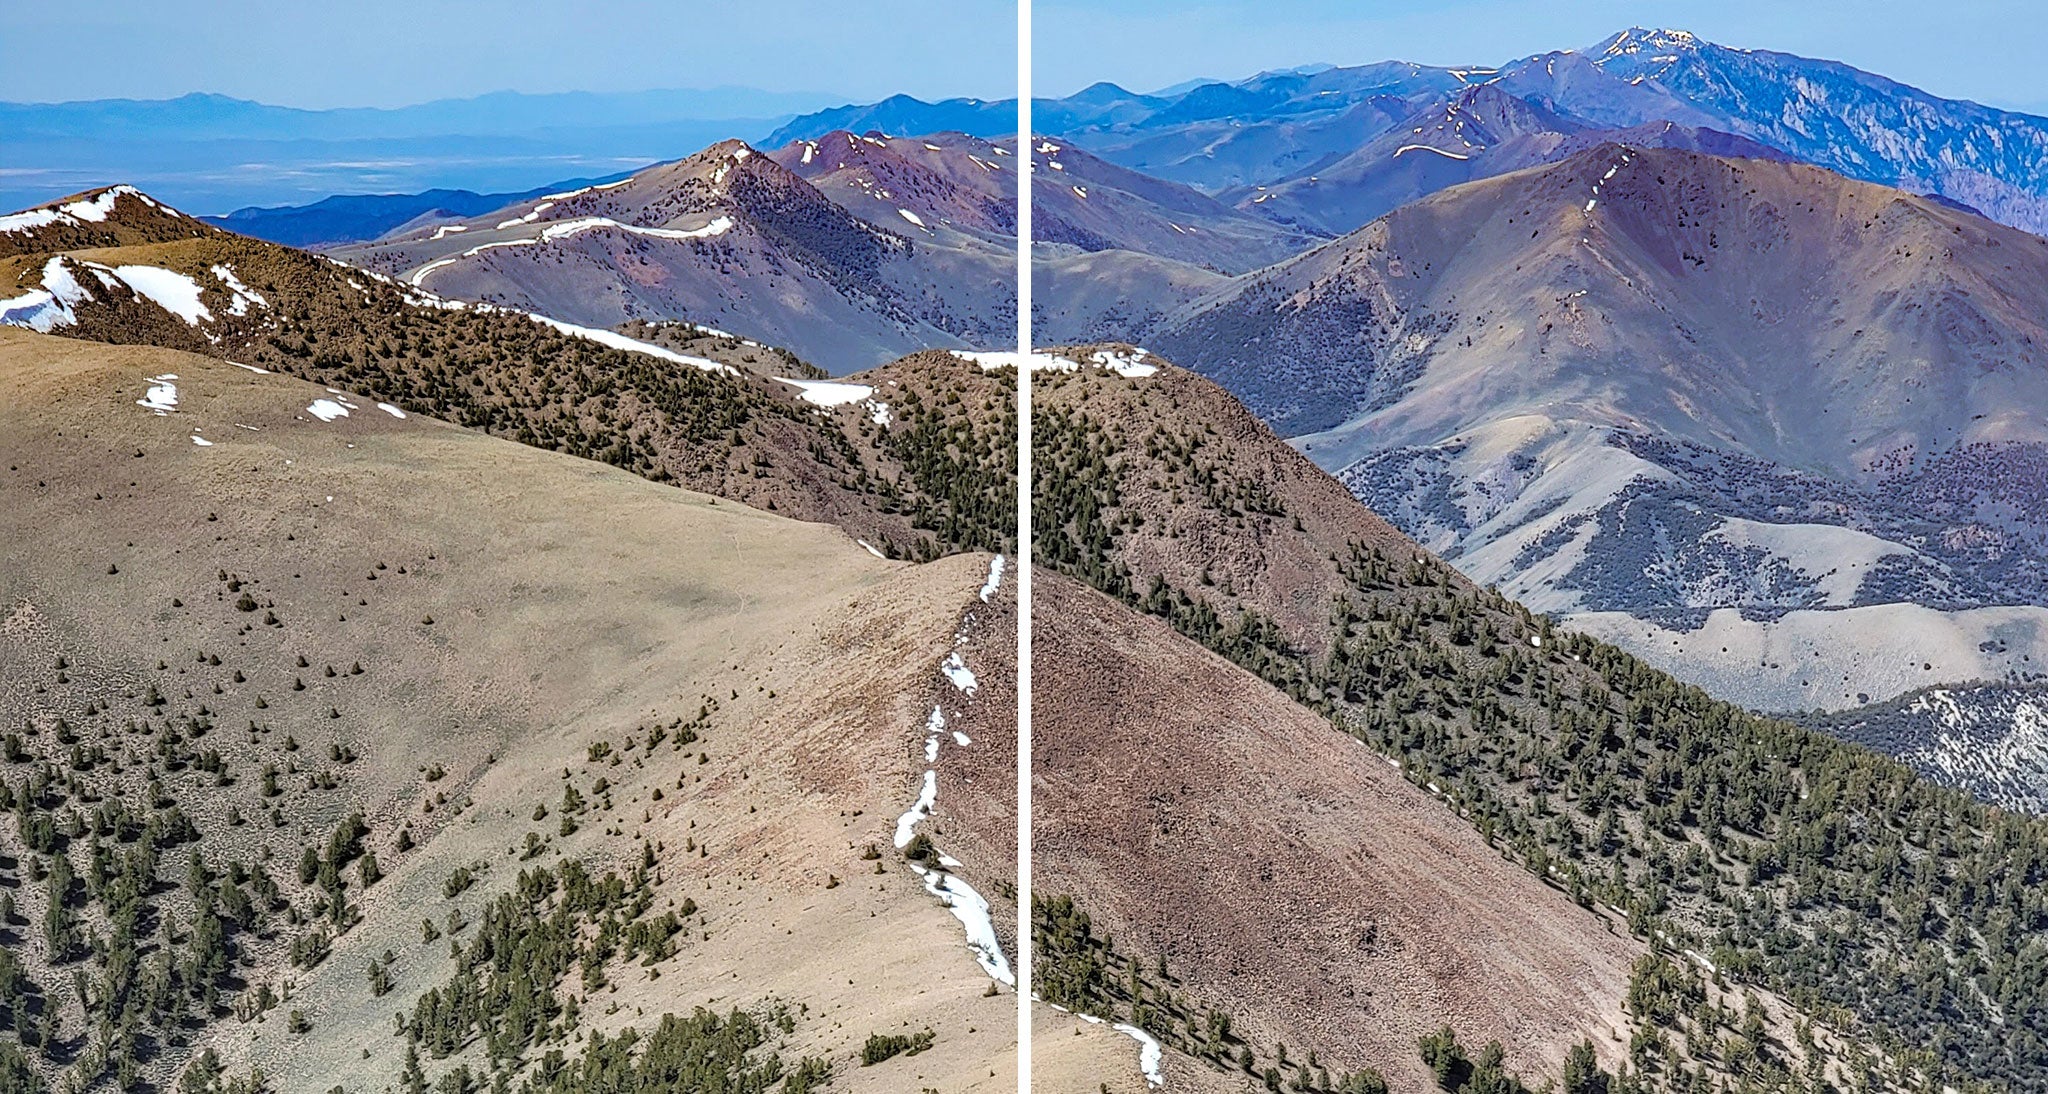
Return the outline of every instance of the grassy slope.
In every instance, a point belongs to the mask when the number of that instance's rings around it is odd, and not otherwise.
[[[987,567],[970,554],[915,568],[876,560],[831,531],[412,416],[402,421],[369,408],[330,424],[303,413],[319,389],[194,356],[0,331],[5,508],[21,517],[0,568],[0,725],[36,727],[0,778],[21,787],[47,759],[63,775],[41,802],[83,876],[90,835],[62,838],[68,816],[157,780],[201,835],[165,848],[143,926],[142,963],[187,953],[194,906],[182,882],[194,846],[216,871],[263,862],[284,903],[234,932],[213,1021],[162,1043],[144,1039],[139,1077],[162,1082],[205,1040],[232,1066],[260,1065],[283,1090],[376,1089],[396,1079],[405,1046],[390,1018],[451,973],[447,938],[423,944],[421,922],[460,906],[472,924],[521,869],[577,859],[629,873],[654,849],[652,918],[696,901],[675,955],[646,968],[618,956],[601,991],[567,982],[591,1028],[649,1027],[661,1011],[788,1004],[797,1017],[781,1053],[830,1058],[844,1089],[974,1088],[1009,1050],[1008,999],[982,997],[987,980],[959,950],[959,927],[900,866],[876,876],[861,850],[887,838],[919,775],[922,714],[946,686],[935,672]],[[349,863],[339,886],[356,919],[314,969],[292,968],[290,946],[319,923],[322,892],[295,879],[298,853],[360,807],[384,877],[365,888]],[[105,969],[91,956],[49,964],[40,886],[22,884],[12,943],[45,991],[73,1067],[99,1044],[69,987],[74,968],[97,984]],[[930,1025],[940,1036],[931,1052],[862,1070],[857,1056],[867,1033]],[[134,404],[152,375],[178,374],[179,411],[161,418]],[[16,821],[0,821],[1,869],[18,881],[33,868]],[[258,1022],[234,1022],[230,1007],[264,984],[291,998]],[[945,845],[987,891],[1004,868],[965,838]],[[451,900],[443,886],[455,866],[484,863],[480,883]],[[366,967],[392,952],[393,992],[373,998]],[[574,834],[562,834],[564,774],[585,801]],[[263,765],[277,766],[280,793],[264,795]],[[311,1030],[287,1031],[291,1009],[305,1011]],[[106,935],[100,903],[80,925]]]
[[[433,298],[290,248],[234,236],[180,218],[144,217],[128,197],[90,249],[62,252],[95,299],[77,309],[78,322],[53,333],[102,341],[186,349],[283,372],[536,446],[605,462],[659,481],[672,482],[801,519],[833,522],[898,557],[927,558],[959,549],[1005,550],[1013,539],[1002,517],[1013,507],[1005,497],[962,494],[967,463],[1000,475],[1015,425],[1007,418],[1007,373],[988,373],[948,355],[927,353],[873,372],[914,388],[930,408],[949,408],[953,435],[913,435],[877,424],[867,406],[815,407],[769,374],[802,375],[802,363],[733,337],[682,339],[677,348],[732,365],[735,374],[706,371],[560,334],[518,313],[436,307]],[[190,327],[147,301],[104,290],[77,262],[156,265],[194,277],[212,318]],[[69,235],[13,239],[23,253],[0,258],[0,284],[32,287]],[[234,316],[229,295],[209,270],[224,265],[269,303]],[[193,236],[149,243],[188,225]],[[908,395],[878,395],[895,406]]]

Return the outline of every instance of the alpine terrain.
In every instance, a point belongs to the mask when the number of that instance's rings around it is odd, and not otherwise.
[[[848,382],[826,382],[791,353],[679,323],[639,329],[643,339],[436,296],[374,273],[208,227],[133,189],[115,187],[4,218],[0,493],[12,520],[0,580],[0,939],[0,1088],[212,1091],[1008,1090],[1014,1071],[1014,790],[1014,604],[1005,564],[1014,436],[1007,370],[947,353],[919,354]]]
[[[1990,808],[1863,747],[1744,711],[1470,581],[1377,517],[1213,383],[1124,344],[1051,349],[1036,365],[1036,515],[1048,573],[1036,604],[1038,654],[1034,876],[1039,988],[1048,1001],[1157,1040],[1163,1082],[1197,1089],[1460,1090],[1919,1089],[2038,1089],[2045,1058],[2027,956],[2043,946],[2036,888],[2044,822]]]

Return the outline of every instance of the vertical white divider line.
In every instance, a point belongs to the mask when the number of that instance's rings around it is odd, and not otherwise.
[[[1018,699],[1017,722],[1017,940],[1018,1094],[1031,1091],[1033,966],[1032,923],[1032,609],[1033,597],[1032,454],[1032,291],[1031,268],[1032,222],[1032,65],[1031,0],[1013,0],[1017,5],[1017,117],[1016,156],[1018,185],[1017,302],[1018,369],[1017,374],[1018,462],[1017,491]]]

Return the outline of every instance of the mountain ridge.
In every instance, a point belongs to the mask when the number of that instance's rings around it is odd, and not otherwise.
[[[2048,242],[1941,204],[1804,165],[1607,144],[1556,163],[1443,190],[1288,263],[1237,279],[1144,335],[1158,351],[1220,380],[1374,507],[1472,575],[1736,700],[1769,710],[1842,709],[1941,681],[2030,675],[2042,667],[2042,536],[2025,482],[2048,434],[2034,407],[2048,404],[2038,297]],[[1947,620],[1913,657],[1870,610],[1915,613],[1924,606]]]
[[[1121,165],[1216,192],[1315,172],[1366,142],[1391,132],[1409,115],[1474,85],[1489,84],[1593,128],[1626,129],[1669,121],[1686,128],[1719,130],[1864,180],[1940,195],[2037,234],[2048,228],[2048,118],[1937,96],[1837,62],[1714,45],[1686,32],[1630,28],[1583,48],[1549,51],[1491,66],[1441,67],[1390,61],[1317,71],[1264,73],[1233,82],[1204,82],[1167,96],[1110,96],[1097,85],[1087,95],[1034,102],[1035,126]],[[900,133],[958,127],[952,114],[911,101],[896,101],[884,130]],[[819,127],[860,127],[857,108],[800,117],[776,132],[776,140],[814,136]],[[1014,112],[1014,104],[979,105],[991,118]]]

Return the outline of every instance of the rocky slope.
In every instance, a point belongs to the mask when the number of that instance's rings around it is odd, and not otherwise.
[[[1792,159],[1771,147],[1715,130],[1654,121],[1622,129],[1599,129],[1511,95],[1492,82],[1469,86],[1427,107],[1341,158],[1258,185],[1224,191],[1218,198],[1273,220],[1336,235],[1349,232],[1398,207],[1454,185],[1560,160],[1609,142],[1647,148],[1679,148],[1741,158]]]
[[[1921,689],[1889,701],[1829,715],[1809,715],[1800,720],[1832,734],[1895,755],[1934,781],[1965,787],[1978,797],[2015,811],[2048,814],[2048,700],[2048,690],[2039,685],[1977,684]]]
[[[1006,249],[969,235],[898,218],[882,227],[847,211],[803,179],[743,143],[728,140],[682,160],[650,168],[619,182],[543,197],[470,219],[335,253],[346,260],[447,297],[509,306],[580,324],[608,328],[630,320],[679,319],[732,331],[769,344],[785,346],[837,373],[872,367],[922,347],[983,345],[1014,329],[1013,260]]]
[[[1579,51],[1541,54],[1506,67],[1496,80],[1504,90],[1601,125],[1630,126],[1666,120],[1724,130],[1858,179],[1936,195],[1976,208],[1998,221],[2038,233],[2048,229],[2048,119],[1940,97],[1843,64],[1772,51],[1723,47],[1684,31],[1637,27]]]
[[[1191,188],[1138,173],[1047,138],[1034,138],[1030,146],[1034,172],[1034,228],[1041,243],[1084,252],[1127,250],[1228,273],[1243,272],[1295,254],[1320,238],[1231,208]],[[1016,231],[1016,141],[1008,138],[989,141],[950,132],[897,138],[835,130],[812,140],[795,141],[772,154],[779,163],[817,186],[823,194],[879,227],[900,228],[907,222],[950,226],[1002,245],[1014,242]]]
[[[1808,1073],[1883,1087],[1931,1074],[2024,1085],[2040,1070],[2041,1032],[2007,1029],[1987,1041],[1945,1015],[1980,1005],[2021,981],[1952,965],[1920,1003],[1904,1005],[1896,988],[1928,938],[1921,927],[1951,872],[1993,868],[2014,879],[2036,870],[2032,821],[1992,810],[1868,751],[1712,700],[1611,646],[1568,633],[1459,575],[1386,525],[1212,383],[1123,345],[1065,349],[1033,373],[1043,417],[1035,424],[1036,512],[1043,563],[1165,623],[1137,625],[1084,594],[1053,591],[1072,621],[1045,620],[1081,656],[1039,723],[1052,751],[1079,766],[1072,785],[1095,787],[1111,819],[1070,839],[1048,829],[1048,852],[1073,890],[1048,882],[1038,917],[1046,997],[1141,1026],[1212,1073],[1322,1089],[1375,1089],[1363,1067],[1395,1080],[1414,1074],[1399,1038],[1348,1026],[1351,1000],[1289,1014],[1287,976],[1314,976],[1322,992],[1374,966],[1408,998],[1430,998],[1474,1045],[1483,1035],[1518,1045],[1504,1064],[1535,1086],[1550,1072],[1574,1022],[1600,1043],[1599,989],[1575,996],[1540,987],[1561,965],[1520,965],[1483,973],[1489,983],[1513,979],[1547,1002],[1516,1022],[1401,969],[1453,948],[1490,971],[1471,908],[1432,922],[1428,945],[1379,957],[1352,945],[1359,907],[1394,909],[1435,889],[1388,879],[1370,852],[1416,831],[1390,820],[1374,846],[1350,852],[1348,817],[1427,793],[1564,900],[1545,928],[1570,933],[1603,917],[1665,956],[1629,965],[1622,1013],[1634,1020],[1625,1064],[1633,1080],[1661,1090],[1736,1072],[1761,1089],[1783,1089]],[[1819,1019],[1812,1048],[1760,1032],[1746,1051],[1716,1034],[1746,1003],[1703,1008],[1693,977],[1758,992],[1761,1024]],[[1302,764],[1313,747],[1274,706],[1283,695],[1378,756]],[[2025,952],[2041,943],[2031,930],[2002,931],[2004,902],[2034,900],[2017,880],[1956,914],[1996,932],[1995,952]],[[1167,848],[1213,864],[1197,877],[1242,879],[1189,889]],[[1295,948],[1256,964],[1240,939],[1286,937]],[[1185,650],[1192,643],[1266,682],[1265,692]],[[1597,945],[1539,946],[1545,961],[1589,960]],[[1391,759],[1411,790],[1365,777]],[[1873,1045],[1948,1044],[1941,1058]],[[1848,816],[1869,825],[1843,843]],[[1415,855],[1461,855],[1447,842]],[[1488,901],[1486,915],[1521,914]]]
[[[2047,664],[2048,530],[2031,487],[2048,449],[2046,369],[2048,242],[1932,201],[1800,165],[1608,144],[1545,166],[1443,191],[1292,261],[1236,280],[1147,335],[1157,349],[1220,380],[1377,510],[1468,573],[1732,699],[1766,709],[1841,709],[1947,680],[2027,678]]]

